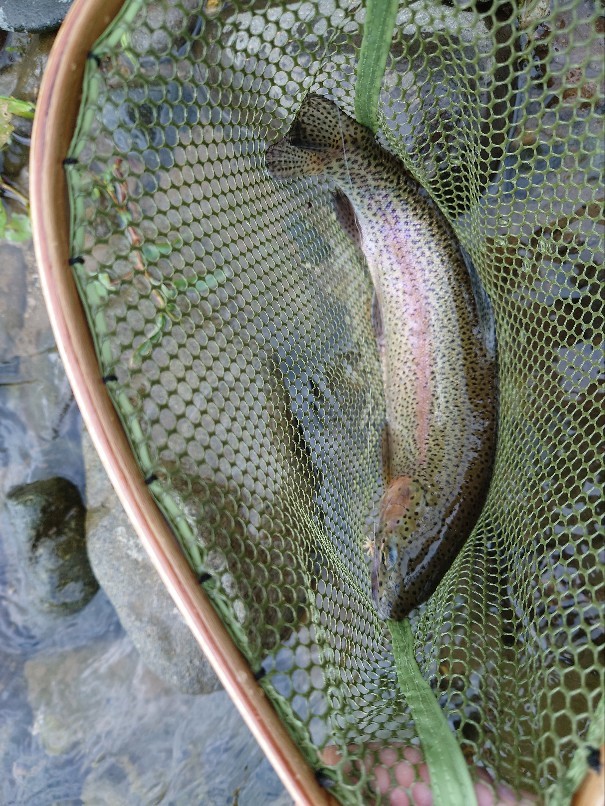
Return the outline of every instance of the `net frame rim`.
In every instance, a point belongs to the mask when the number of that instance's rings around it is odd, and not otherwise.
[[[94,44],[121,10],[126,0],[75,0],[69,11],[53,45],[42,80],[33,127],[30,160],[30,196],[33,240],[41,286],[58,349],[83,420],[112,484],[145,551],[222,684],[283,783],[298,804],[333,804],[337,803],[317,782],[315,774],[300,752],[206,596],[145,483],[102,378],[91,335],[69,263],[70,255],[70,214],[64,165],[76,126],[81,102],[85,65]]]
[[[220,681],[296,804],[336,804],[336,800],[318,783],[315,773],[305,760],[205,594],[146,485],[102,379],[93,341],[70,266],[70,212],[64,163],[78,120],[85,66],[93,45],[120,12],[127,0],[74,0],[55,40],[43,75],[34,119],[30,155],[30,202],[33,242],[42,290],[58,350],[82,417],[108,476],[146,553]],[[590,769],[572,799],[573,806],[597,806],[604,774],[603,763],[599,775]],[[601,760],[605,759],[605,746],[601,747]]]

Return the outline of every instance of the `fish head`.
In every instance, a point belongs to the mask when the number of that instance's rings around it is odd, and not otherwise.
[[[428,494],[421,483],[409,476],[400,476],[392,481],[382,498],[375,544],[372,574],[372,594],[380,619],[403,619],[419,602],[419,592],[416,580],[418,568],[426,558],[425,548],[431,536],[431,508]]]

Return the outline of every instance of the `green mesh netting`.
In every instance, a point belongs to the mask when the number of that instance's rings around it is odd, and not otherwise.
[[[416,802],[423,802],[426,772],[406,692],[399,687],[388,626],[377,618],[371,598],[367,542],[375,506],[384,488],[381,459],[384,395],[371,314],[372,288],[360,250],[343,227],[330,187],[315,178],[276,183],[265,169],[265,148],[286,134],[306,93],[323,94],[354,116],[357,67],[364,27],[364,4],[335,0],[240,3],[131,0],[94,49],[87,66],[82,108],[68,168],[74,271],[97,346],[102,372],[150,487],[218,611],[305,755],[342,803],[373,797],[368,771],[374,762]],[[490,492],[480,520],[433,597],[410,616],[416,659],[476,779],[479,775],[551,803],[565,802],[586,770],[586,749],[603,741],[598,713],[602,664],[603,543],[599,535],[603,435],[602,274],[603,254],[603,11],[593,0],[461,4],[401,1],[382,80],[377,112],[379,141],[396,155],[439,204],[471,257],[495,311],[499,368],[499,443]],[[325,747],[338,747],[342,762],[328,769]],[[406,759],[412,773],[398,776],[392,758]]]

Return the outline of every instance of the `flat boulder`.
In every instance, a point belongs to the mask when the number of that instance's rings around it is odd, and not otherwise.
[[[109,481],[87,434],[84,434],[83,444],[87,483],[88,512],[87,517],[87,546],[91,564],[95,575],[116,610],[121,623],[140,654],[146,666],[165,682],[184,694],[208,694],[221,688],[219,681],[152,564],[128,519]]]
[[[69,9],[72,0],[0,0],[0,28],[9,31],[24,31],[39,32],[55,30],[59,27]]]

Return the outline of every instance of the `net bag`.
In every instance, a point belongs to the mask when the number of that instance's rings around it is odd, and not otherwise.
[[[429,762],[433,793],[453,736],[474,781],[549,803],[568,803],[603,737],[601,692],[603,639],[602,449],[603,445],[602,339],[604,18],[598,4],[585,0],[462,4],[391,2],[392,28],[368,40],[368,14],[378,6],[332,0],[242,3],[213,0],[129,1],[94,46],[86,67],[81,112],[65,166],[71,203],[71,261],[105,381],[145,479],[217,612],[321,783],[343,804],[382,799],[370,770],[376,765],[415,802],[420,802]],[[372,602],[367,544],[373,510],[384,489],[381,452],[386,403],[372,320],[372,286],[360,246],[346,229],[332,187],[313,176],[279,183],[266,170],[265,149],[288,134],[305,96],[325,96],[351,117],[367,117],[384,149],[394,154],[444,213],[476,271],[493,309],[498,356],[498,446],[487,502],[472,533],[429,601],[412,611],[402,645]],[[444,721],[423,725],[416,703],[424,684]],[[355,105],[360,80],[376,88],[374,107]],[[443,755],[436,764],[429,731]]]

